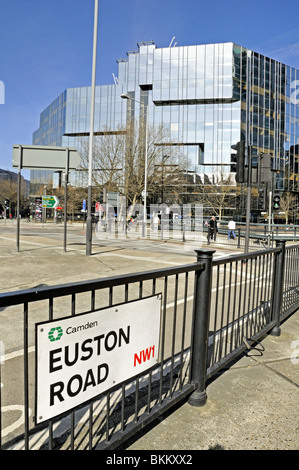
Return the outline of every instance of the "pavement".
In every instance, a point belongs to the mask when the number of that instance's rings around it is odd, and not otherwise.
[[[220,450],[299,450],[299,313],[298,311],[281,324],[281,335],[277,337],[268,335],[255,347],[251,349],[232,365],[224,370],[208,383],[207,390],[208,400],[204,407],[192,407],[186,401],[167,415],[159,418],[151,427],[147,428],[133,441],[129,441],[125,448],[129,451],[155,451]],[[51,285],[111,276],[195,262],[195,255],[191,244],[188,251],[179,244],[176,250],[160,243],[148,242],[151,247],[143,251],[138,250],[138,246],[130,245],[126,248],[113,244],[96,244],[93,248],[93,256],[86,256],[84,243],[81,239],[84,229],[69,227],[67,251],[63,250],[62,240],[51,234],[51,226],[47,227],[48,232],[41,233],[41,228],[32,228],[31,234],[24,229],[21,237],[20,252],[16,252],[14,235],[2,224],[0,228],[0,260],[1,264],[0,293],[30,288],[40,285]],[[217,250],[215,255],[224,256],[226,251],[214,244],[212,248]],[[0,310],[0,322],[6,313]]]
[[[193,407],[186,402],[160,421],[150,430],[129,446],[126,450],[135,451],[147,450],[156,451],[160,450],[175,451],[224,450],[299,450],[299,313],[298,311],[281,324],[281,335],[277,337],[268,335],[259,344],[208,384],[206,390],[208,398],[204,407]]]

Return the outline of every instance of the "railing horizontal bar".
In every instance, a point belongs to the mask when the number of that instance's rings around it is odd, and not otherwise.
[[[267,250],[268,251],[263,250],[255,252],[252,252],[248,254],[233,255],[223,258],[213,260],[213,266],[218,266],[223,264],[232,263],[232,262],[245,260],[252,259],[258,257],[262,257],[266,255],[264,254],[269,254],[276,253],[282,250],[279,249],[281,248],[274,248]]]
[[[150,280],[161,277],[165,277],[188,272],[196,271],[204,269],[204,263],[194,263],[187,265],[183,265],[173,268],[173,267],[156,270],[113,277],[59,285],[43,287],[5,293],[0,294],[0,308],[20,304],[26,302],[34,302],[56,297],[60,297],[75,294],[96,290],[124,285],[142,281]]]

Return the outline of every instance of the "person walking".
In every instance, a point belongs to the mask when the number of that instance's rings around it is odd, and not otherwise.
[[[153,220],[154,232],[156,233],[158,232],[158,228],[160,221],[159,217],[157,213],[156,212],[153,216]]]
[[[230,220],[228,224],[228,239],[234,238],[233,239],[235,240],[236,237],[235,234],[236,225],[234,221],[232,220]]]
[[[212,217],[209,223],[210,231],[210,239],[213,240],[213,238],[216,242],[216,234],[218,231],[217,221],[215,216],[212,216]]]

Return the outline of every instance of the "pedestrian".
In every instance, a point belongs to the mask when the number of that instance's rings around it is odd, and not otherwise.
[[[216,242],[216,233],[218,233],[218,229],[216,217],[214,216],[213,215],[209,223],[210,231],[210,239],[213,240],[213,238]]]
[[[235,239],[236,238],[235,233],[236,225],[232,218],[228,224],[228,239],[234,238],[232,239]]]
[[[158,227],[160,220],[158,215],[157,213],[153,215],[153,219],[154,231],[156,234],[158,231]]]

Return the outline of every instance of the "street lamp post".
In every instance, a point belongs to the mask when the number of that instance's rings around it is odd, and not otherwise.
[[[92,70],[91,102],[90,124],[89,147],[89,162],[88,185],[88,201],[87,208],[86,231],[86,255],[91,255],[92,237],[92,219],[91,215],[92,195],[92,166],[93,146],[94,124],[95,93],[96,66],[97,42],[98,11],[98,0],[95,0],[94,17],[94,26],[93,47]]]
[[[147,116],[147,112],[143,114],[145,114],[145,165],[144,186],[144,203],[143,224],[143,236],[147,235],[146,234],[147,211],[147,183],[148,175],[147,177],[148,169],[148,133]],[[134,101],[140,104],[143,104],[137,100],[125,94],[121,94],[121,98]]]

